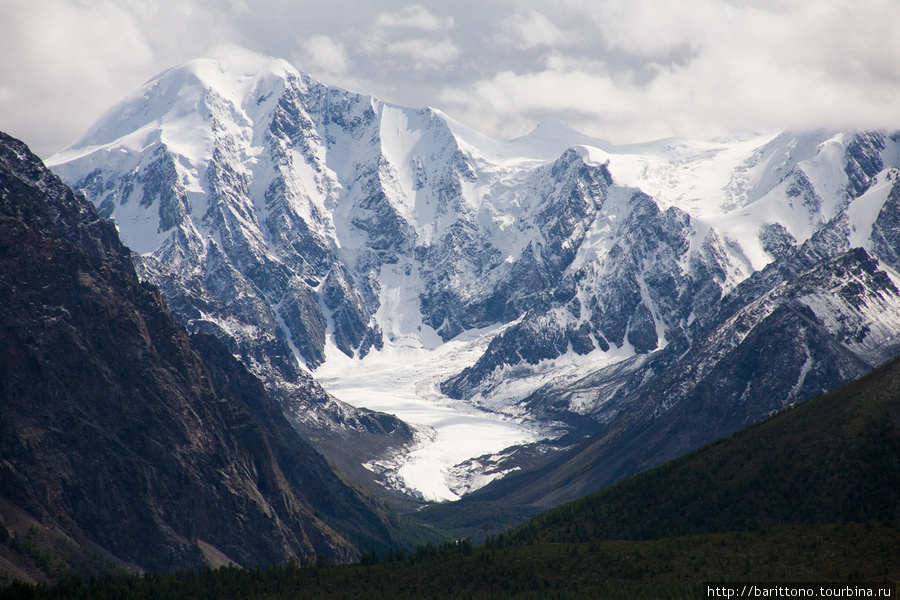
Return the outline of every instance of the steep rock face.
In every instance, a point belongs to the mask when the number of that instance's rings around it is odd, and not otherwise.
[[[706,397],[718,403],[725,430],[737,428],[755,420],[754,410],[776,411],[857,378],[896,354],[898,350],[896,332],[900,322],[897,314],[900,298],[895,276],[891,277],[863,249],[853,249],[776,285],[760,297],[744,302],[740,310],[719,322],[718,326],[704,335],[678,363],[652,385],[648,394],[657,412],[663,412],[687,396]],[[731,297],[740,296],[752,287],[749,281],[732,292]],[[766,270],[779,270],[777,262]]]
[[[847,191],[850,198],[857,198],[870,188],[876,175],[883,170],[884,164],[882,155],[886,147],[886,136],[880,132],[871,132],[856,135],[847,146],[844,170],[849,180]]]
[[[601,228],[610,229],[608,247],[598,251],[584,251],[578,263],[556,287],[550,289],[544,304],[530,309],[523,319],[494,338],[483,356],[472,366],[442,384],[442,390],[453,397],[470,397],[476,394],[489,394],[492,384],[503,375],[503,368],[524,362],[534,365],[572,352],[582,355],[626,347],[636,354],[647,354],[669,345],[683,350],[689,345],[691,337],[689,325],[693,320],[711,312],[727,284],[727,271],[731,265],[723,245],[713,231],[701,240],[690,216],[674,207],[662,211],[648,195],[633,190],[617,190],[611,206],[604,206],[590,223],[591,232]]]
[[[258,381],[214,338],[199,333],[192,341],[172,317],[155,287],[138,282],[128,249],[120,243],[114,227],[45,168],[22,143],[0,133],[0,297],[3,334],[0,338],[0,481],[6,528],[14,511],[66,535],[85,557],[101,552],[116,563],[158,570],[228,560],[248,565],[319,553],[343,561],[359,556],[357,544],[389,544],[395,541],[379,506],[342,483],[323,458],[300,439]]]
[[[331,437],[334,432],[355,430],[361,435],[385,433],[362,424],[390,420],[386,415],[371,415],[331,399],[321,389],[309,394],[317,385],[297,363],[297,356],[313,368],[324,360],[327,330],[332,327],[336,346],[351,355],[381,344],[381,336],[350,275],[333,265],[339,264],[323,230],[324,210],[309,201],[305,185],[329,186],[322,178],[326,169],[314,146],[318,139],[311,118],[297,102],[300,97],[316,97],[316,108],[331,116],[334,112],[328,94],[319,99],[316,85],[296,74],[267,73],[249,87],[248,110],[223,87],[212,84],[202,66],[162,76],[88,135],[89,143],[115,142],[111,132],[162,124],[134,148],[127,143],[118,151],[87,155],[88,173],[73,181],[107,216],[117,220],[125,240],[144,255],[137,259],[140,277],[160,287],[179,319],[193,331],[216,335],[262,380],[304,435]],[[399,445],[411,439],[409,429],[396,418],[387,427]],[[258,169],[247,146],[253,141],[266,149],[266,169]],[[59,168],[63,176],[79,169],[70,165]]]
[[[892,169],[887,173],[886,178],[893,183],[887,198],[879,211],[874,223],[869,237],[873,252],[894,269],[900,269],[900,254],[898,240],[900,240],[900,169]]]
[[[522,212],[522,224],[514,227],[513,232],[521,231],[516,250],[505,258],[500,241],[482,226],[461,216],[422,256],[425,290],[420,298],[425,321],[447,340],[466,330],[514,320],[531,310],[543,311],[550,307],[555,296],[565,295],[572,286],[571,277],[566,282],[565,275],[605,199],[612,181],[607,167],[586,162],[576,150],[568,150],[557,160],[528,175],[525,181],[504,190],[501,186],[497,194],[511,198]]]

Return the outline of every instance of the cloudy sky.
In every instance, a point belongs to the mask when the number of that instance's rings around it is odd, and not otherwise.
[[[830,127],[900,127],[900,3],[895,0],[533,0],[426,0],[421,2],[361,0],[0,0],[0,129],[21,138],[44,158],[70,144],[114,102],[164,69],[198,57],[227,57],[247,51],[283,58],[325,82],[406,106],[432,106],[490,135],[505,139],[526,133],[544,118],[555,117],[586,133],[620,143],[676,136],[703,138],[747,130]]]

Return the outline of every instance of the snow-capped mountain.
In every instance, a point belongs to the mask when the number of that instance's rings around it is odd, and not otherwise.
[[[117,224],[123,239],[136,253],[140,276],[158,285],[178,317],[192,329],[215,334],[275,393],[296,425],[312,430],[354,429],[376,434],[403,430],[400,422],[352,408],[324,394],[303,395],[310,370],[332,390],[364,373],[372,397],[401,366],[419,400],[487,409],[523,424],[519,442],[535,441],[547,427],[610,423],[635,399],[658,398],[657,416],[678,403],[679,394],[650,394],[658,385],[692,389],[730,353],[746,344],[756,327],[787,306],[802,313],[847,365],[824,380],[808,379],[831,368],[812,350],[785,357],[780,379],[794,378],[784,394],[764,405],[746,399],[746,421],[859,375],[895,353],[900,299],[895,282],[900,260],[898,138],[876,132],[755,133],[704,142],[668,140],[622,147],[591,138],[550,119],[524,138],[497,142],[433,110],[401,107],[325,85],[277,59],[243,69],[204,59],[168,70],[111,109],[82,139],[47,162]],[[474,485],[451,480],[465,460],[502,451],[503,445],[462,450],[441,464],[447,484],[427,497],[447,498]],[[737,373],[732,386],[745,388],[756,372]],[[695,361],[689,382],[682,372],[687,359]],[[803,290],[790,289],[798,275],[805,277]],[[397,485],[417,489],[416,480]]]
[[[552,307],[557,319],[534,312],[496,338],[480,361],[443,385],[446,392],[460,396],[482,394],[505,383],[501,366],[530,363],[545,371],[553,368],[539,361],[579,352],[575,344],[568,348],[550,335],[564,319],[559,315],[589,313],[580,319],[580,329],[588,322],[605,328],[616,352],[632,346],[623,358],[668,349],[666,355],[679,356],[760,295],[772,293],[802,273],[857,246],[883,259],[883,267],[895,278],[897,231],[885,222],[893,217],[891,206],[900,189],[895,183],[898,170],[884,164],[897,164],[897,142],[880,134],[815,134],[796,136],[782,134],[759,146],[739,163],[733,160],[733,144],[724,141],[717,154],[699,144],[670,144],[669,168],[660,168],[658,158],[643,148],[644,156],[624,155],[610,160],[610,171],[621,160],[624,181],[632,178],[624,219],[618,218],[617,207],[606,203],[611,216],[593,223],[604,232],[591,235],[603,244],[581,246],[586,258],[571,265],[577,286],[571,301],[560,300]],[[870,310],[855,305],[840,322],[854,322],[859,329],[874,324],[878,334],[866,329],[867,346],[852,349],[870,368],[894,355],[896,324],[891,286],[885,286],[888,305]],[[607,393],[592,394],[592,399],[578,395],[571,409],[590,412],[612,397]],[[631,360],[646,380],[645,360]],[[627,361],[618,361],[613,373],[626,369]],[[653,197],[633,189],[655,189]],[[502,358],[513,350],[521,360]],[[827,309],[820,316],[831,324]],[[668,189],[658,180],[662,175],[669,184]],[[769,311],[779,302],[767,304]],[[625,308],[626,314],[611,312]]]

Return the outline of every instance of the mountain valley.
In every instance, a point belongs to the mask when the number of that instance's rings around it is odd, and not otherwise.
[[[475,131],[434,108],[406,108],[324,84],[281,60],[259,59],[253,65],[201,59],[164,71],[113,107],[79,140],[42,164],[20,141],[2,137],[0,273],[4,319],[0,461],[0,559],[17,578],[42,582],[67,569],[80,573],[283,562],[291,557],[350,562],[441,537],[482,541],[547,511],[611,486],[695,450],[771,416],[823,410],[820,396],[856,380],[894,384],[900,336],[900,133],[880,131],[751,132],[701,142],[676,138],[622,146],[586,136],[551,118],[526,136],[500,142]],[[736,520],[721,528],[684,526],[651,538],[728,533],[746,526]],[[604,530],[603,539],[634,538],[641,519],[631,515],[632,529]],[[751,515],[748,522],[805,523],[800,517]],[[860,521],[891,520],[883,502]],[[814,525],[857,517],[834,510]],[[578,543],[555,533],[539,543]],[[897,442],[880,420],[889,449]]]
[[[326,85],[276,59],[246,68],[204,59],[168,70],[111,109],[81,140],[48,160],[51,168],[116,224],[143,280],[158,286],[178,319],[191,331],[214,335],[263,382],[298,431],[345,471],[412,502],[454,500],[487,485],[508,486],[521,479],[507,477],[593,444],[596,474],[562,487],[530,484],[515,493],[535,509],[546,508],[683,453],[772,413],[859,377],[898,353],[900,230],[895,222],[900,194],[898,136],[880,132],[751,133],[704,142],[673,139],[620,147],[579,133],[550,119],[525,138],[495,141],[433,109],[404,108]],[[479,444],[459,435],[461,422],[476,428]]]

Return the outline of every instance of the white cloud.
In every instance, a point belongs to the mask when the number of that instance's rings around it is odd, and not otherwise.
[[[442,98],[451,114],[462,115],[463,120],[479,124],[483,127],[500,132],[504,138],[520,135],[545,118],[551,116],[560,118],[575,127],[600,136],[603,124],[623,124],[640,116],[639,99],[633,88],[624,87],[609,77],[578,71],[544,70],[530,73],[519,74],[509,71],[502,72],[473,86],[450,88],[443,91]],[[516,106],[515,112],[506,109],[510,106]],[[630,133],[639,133],[642,128]]]
[[[586,3],[587,16],[596,26],[600,35],[610,48],[643,57],[655,57],[685,46],[692,47],[706,40],[711,22],[720,20],[722,12],[727,10],[723,4],[714,0],[668,0],[664,2],[649,0],[608,0],[601,3]]]
[[[689,36],[672,34],[654,41],[628,42],[625,37],[612,43],[616,51],[642,55],[645,60],[624,60],[617,64],[615,53],[599,59],[558,48],[528,71],[502,71],[464,85],[448,85],[442,89],[441,102],[447,112],[477,127],[508,137],[521,134],[546,116],[555,116],[590,134],[621,142],[680,135],[688,137],[709,137],[737,130],[788,128],[900,127],[900,109],[894,99],[900,96],[900,51],[883,20],[848,13],[839,7],[812,7],[800,14],[775,13],[751,7],[739,10],[722,4],[717,15],[706,14],[708,27]],[[644,36],[656,30],[655,19],[640,22]],[[692,39],[692,50],[687,53],[676,52]],[[867,37],[850,31],[867,31]]]
[[[454,28],[455,22],[452,17],[437,17],[420,4],[403,7],[399,12],[381,13],[376,16],[368,34],[361,39],[361,45],[366,51],[365,59],[388,73],[396,73],[397,77],[409,76],[409,67],[418,72],[441,69],[459,57],[460,52],[447,33]]]
[[[449,63],[458,57],[460,52],[453,43],[446,39],[434,41],[422,38],[414,38],[406,40],[390,43],[385,46],[385,51],[410,63],[416,70],[431,69],[437,69]]]
[[[302,44],[301,62],[302,68],[312,70],[319,70],[329,74],[339,75],[347,72],[350,66],[350,60],[342,44],[327,35],[315,35],[305,40]]]
[[[155,2],[100,0],[85,2],[74,0],[10,0],[0,3],[0,83],[0,128],[22,138],[44,157],[72,142],[119,99],[165,68],[204,55],[213,44],[227,42],[235,36],[220,7],[179,3],[164,7]]]
[[[18,2],[7,4],[0,11],[0,83],[3,90],[2,127],[11,133],[28,137],[27,142],[45,150],[62,130],[70,142],[107,108],[117,97],[126,94],[134,84],[121,86],[119,74],[123,72],[139,72],[152,64],[153,52],[132,15],[111,2],[98,2],[90,5],[57,0],[38,3]],[[152,75],[152,67],[145,76]]]
[[[527,9],[515,13],[501,23],[501,32],[495,37],[500,45],[510,45],[521,50],[536,48],[544,46],[551,47],[568,45],[574,42],[566,34],[552,23],[547,16],[532,9]]]
[[[400,11],[391,13],[380,13],[375,19],[374,23],[376,27],[389,29],[402,28],[409,28],[429,32],[435,32],[446,31],[454,27],[454,17],[438,17],[434,15],[424,6],[419,4],[404,7]]]

